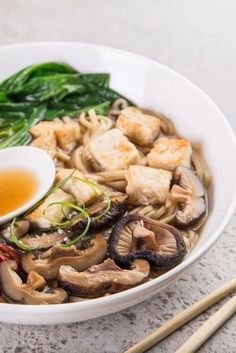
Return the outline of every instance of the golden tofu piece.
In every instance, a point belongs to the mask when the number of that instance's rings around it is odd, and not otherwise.
[[[172,173],[169,171],[142,166],[130,166],[126,179],[127,179],[127,183],[126,192],[129,196],[130,202],[134,204],[148,205],[155,204],[161,204],[165,203],[169,190],[172,177]]]
[[[48,134],[49,130],[50,132],[54,132],[57,128],[59,128],[64,125],[62,121],[42,121],[37,124],[31,127],[30,130],[29,130],[33,137],[38,137],[42,135]]]
[[[126,107],[121,113],[118,118],[116,123],[116,127],[120,129],[130,140],[137,144],[141,146],[145,146],[151,144],[158,136],[160,132],[160,119],[156,117],[151,115],[145,114],[140,110],[134,107]]]
[[[147,159],[150,166],[156,168],[160,168],[170,170],[174,170],[178,166],[182,166],[191,167],[191,161],[192,149],[191,144],[188,140],[182,139],[162,137],[163,138],[159,138],[150,152],[147,156]]]
[[[72,176],[62,187],[63,190],[71,194],[72,194],[79,204],[83,203],[86,204],[90,203],[100,197],[102,193],[95,187],[94,187],[85,181],[85,183],[82,179],[87,180],[83,173],[80,172],[76,170],[73,174]],[[73,169],[68,169],[60,168],[56,174],[56,178],[58,181],[63,179],[69,176],[73,171]]]
[[[47,152],[51,157],[53,159],[54,159],[57,152],[57,146],[56,139],[54,133],[54,132],[49,130],[48,132],[42,135],[41,135],[35,139],[30,143],[31,146],[40,148]]]
[[[91,140],[88,146],[88,151],[89,157],[95,169],[99,171],[112,171],[124,169],[127,169],[130,165],[138,163],[140,159],[140,156],[138,151],[134,144],[131,143],[122,133],[119,129],[112,129],[99,136]]]
[[[76,122],[69,122],[71,123],[64,124],[56,129],[55,130],[55,134],[59,147],[64,150],[70,152],[77,146],[79,138],[80,138],[80,128],[78,123]]]

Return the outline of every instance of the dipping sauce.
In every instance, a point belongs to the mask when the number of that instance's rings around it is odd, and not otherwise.
[[[5,215],[17,209],[22,206],[26,203],[33,197],[37,190],[38,184],[38,179],[36,175],[32,172],[30,170],[17,168],[10,168],[8,169],[0,170],[0,217]]]

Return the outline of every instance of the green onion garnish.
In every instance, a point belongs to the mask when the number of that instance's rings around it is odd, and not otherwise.
[[[77,211],[79,211],[79,215],[78,213],[77,217],[87,218],[87,223],[85,228],[83,232],[73,239],[69,241],[65,244],[63,244],[60,246],[67,247],[68,247],[72,245],[75,245],[85,237],[89,229],[90,223],[91,223],[91,219],[86,209],[82,208],[81,207],[70,202],[64,201],[59,201],[51,204],[48,206],[52,205],[56,205],[55,204],[64,206],[69,207]],[[72,223],[75,220],[73,219],[68,221]]]
[[[75,171],[74,169],[71,174],[68,176],[62,179],[58,182],[57,182],[55,186],[48,191],[43,198],[30,208],[24,215],[24,217],[26,216],[43,203],[47,197],[48,197],[58,189],[65,185],[67,181],[71,178]]]
[[[18,240],[14,232],[14,227],[16,220],[16,216],[12,221],[10,225],[9,231],[10,235],[10,241],[11,241],[19,248],[26,251],[32,251],[36,249],[34,248],[32,248],[23,243],[22,241]]]

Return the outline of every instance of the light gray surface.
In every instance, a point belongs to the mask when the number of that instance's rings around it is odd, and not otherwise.
[[[208,93],[223,110],[236,132],[236,43],[235,39],[236,27],[236,2],[232,0],[177,0],[93,0],[42,0],[38,1],[26,0],[0,0],[0,44],[6,44],[25,41],[54,40],[68,40],[90,42],[107,45],[133,51],[157,60],[172,67],[192,80]],[[50,353],[60,352],[67,353],[79,352],[84,353],[119,353],[156,327],[235,275],[236,265],[236,214],[224,233],[212,250],[177,281],[152,299],[123,312],[106,317],[81,323],[57,326],[33,327],[0,324],[0,352],[7,353]],[[198,352],[236,353],[236,317],[229,320]],[[204,320],[221,305],[216,306],[178,331],[149,352],[173,353]]]

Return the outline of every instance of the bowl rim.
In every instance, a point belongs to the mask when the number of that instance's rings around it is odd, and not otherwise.
[[[0,312],[4,313],[11,312],[29,314],[45,314],[62,313],[89,309],[91,310],[100,307],[113,304],[132,297],[145,291],[154,289],[157,285],[161,288],[192,265],[206,253],[210,249],[220,236],[230,220],[236,206],[236,182],[233,192],[231,202],[228,206],[227,211],[222,219],[220,224],[214,232],[211,238],[206,241],[202,246],[189,256],[181,263],[161,276],[142,284],[127,290],[104,297],[87,300],[80,302],[45,305],[29,305],[2,303]],[[108,46],[84,42],[66,41],[39,41],[35,42],[26,42],[3,45],[0,46],[0,52],[10,49],[43,46],[69,46],[91,47],[100,50],[117,52],[118,53],[146,63],[158,66],[163,70],[167,71],[180,79],[190,86],[202,96],[212,107],[216,111],[218,118],[222,120],[229,136],[231,144],[236,157],[236,138],[230,125],[223,113],[220,109],[206,93],[200,89],[197,85],[187,78],[173,69],[157,61],[129,51]],[[99,316],[94,314],[94,317]]]

